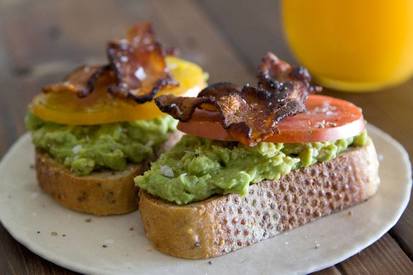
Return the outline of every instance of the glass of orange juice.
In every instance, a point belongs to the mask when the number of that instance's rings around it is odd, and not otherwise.
[[[411,76],[413,72],[413,0],[282,0],[282,11],[283,23],[286,37],[291,49],[299,61],[311,71],[317,81],[323,85],[340,90],[355,91],[373,91],[388,86],[398,84]]]

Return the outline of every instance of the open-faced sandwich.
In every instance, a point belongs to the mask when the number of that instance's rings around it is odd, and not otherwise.
[[[144,175],[134,178],[140,189],[140,212],[146,234],[158,250],[177,257],[199,259],[219,256],[250,245],[305,224],[368,199],[375,193],[379,185],[378,162],[374,146],[366,131],[361,109],[349,102],[335,98],[314,94],[321,88],[311,84],[308,72],[303,67],[292,67],[269,52],[260,64],[257,87],[248,85],[241,87],[228,83],[213,84],[204,89],[195,98],[166,95],[156,98],[157,107],[180,121],[178,129],[187,133],[174,147],[159,158]]]
[[[108,64],[79,67],[69,74],[63,82],[45,86],[40,94],[35,97],[29,107],[26,124],[32,135],[32,139],[36,149],[36,169],[38,181],[42,189],[64,206],[74,210],[97,215],[105,215],[126,213],[137,209],[138,190],[132,179],[147,169],[149,161],[156,159],[161,150],[175,143],[181,137],[176,130],[177,121],[170,116],[160,112],[153,101],[154,97],[163,94],[194,96],[206,85],[203,70],[193,63],[166,54],[156,39],[149,23],[141,23],[130,28],[126,38],[110,41],[107,46]]]

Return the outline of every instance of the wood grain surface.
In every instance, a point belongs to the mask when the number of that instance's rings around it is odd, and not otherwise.
[[[102,62],[105,58],[105,44],[108,39],[122,35],[128,26],[139,20],[153,21],[157,32],[164,44],[180,48],[182,56],[200,64],[209,72],[211,82],[226,80],[239,83],[249,82],[254,79],[255,68],[261,57],[266,51],[271,50],[291,62],[295,62],[283,38],[279,15],[278,1],[270,0],[249,1],[245,0],[183,0],[171,1],[165,0],[125,1],[105,0],[64,0],[60,1],[46,0],[35,1],[23,0],[0,0],[0,148],[0,157],[4,154],[17,137],[25,131],[23,121],[27,105],[42,85],[58,80],[78,64]],[[368,248],[340,264],[319,272],[321,274],[413,274],[413,265],[411,259],[413,255],[413,206],[411,202],[409,207],[397,225],[385,236]],[[364,109],[368,121],[388,132],[403,144],[411,156],[413,155],[413,125],[413,80],[396,87],[373,94],[353,94],[330,91],[326,93],[353,101]],[[0,225],[0,274],[75,274],[38,257],[19,244]]]

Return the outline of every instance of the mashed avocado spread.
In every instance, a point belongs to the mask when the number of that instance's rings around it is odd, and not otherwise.
[[[301,144],[288,144],[263,142],[254,147],[249,147],[236,143],[225,143],[192,136],[184,136],[176,146],[161,156],[144,175],[135,178],[135,183],[141,188],[152,194],[169,201],[174,202],[180,205],[205,199],[215,194],[237,193],[241,195],[247,194],[249,185],[266,179],[275,180],[295,169],[308,166],[315,163],[332,159],[351,146],[364,146],[369,140],[366,131],[359,135],[352,138],[337,140],[333,142],[321,142]]]
[[[92,126],[71,126],[52,123],[44,121],[29,112],[26,118],[26,126],[32,133],[32,140],[36,148],[43,150],[50,154],[53,158],[66,166],[77,175],[89,175],[92,171],[104,168],[119,171],[124,170],[128,162],[133,163],[137,163],[152,158],[161,144],[167,140],[168,134],[176,129],[177,121],[168,116],[151,120],[141,120],[130,122],[115,123]]]

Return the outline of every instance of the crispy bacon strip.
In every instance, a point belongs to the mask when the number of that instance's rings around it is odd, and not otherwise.
[[[67,91],[75,93],[80,97],[85,97],[91,93],[94,90],[97,80],[101,78],[104,74],[109,72],[109,66],[103,66],[97,65],[89,66],[84,65],[77,68],[66,76],[63,82],[48,85],[43,87],[42,91],[46,93],[53,92]]]
[[[321,86],[316,86],[311,84],[311,76],[305,67],[293,67],[285,61],[281,60],[273,53],[269,52],[264,57],[259,67],[258,77],[258,87],[273,92],[280,102],[286,101],[295,101],[298,103],[304,103],[309,93],[321,91]]]
[[[240,88],[230,83],[219,83],[208,86],[196,98],[182,97],[176,97],[171,95],[161,96],[154,99],[160,110],[169,114],[181,121],[190,121],[196,109],[212,111],[220,114],[216,118],[234,139],[251,146],[276,132],[278,123],[285,118],[305,111],[305,101],[309,93],[320,90],[310,84],[311,77],[304,68],[294,68],[287,63],[278,59],[273,53],[268,53],[264,58],[259,68],[258,81],[258,87],[247,86]]]
[[[136,102],[141,103],[152,100],[158,91],[167,86],[179,85],[172,78],[168,71],[165,60],[165,55],[161,46],[156,40],[152,27],[150,23],[141,23],[135,25],[128,30],[126,39],[122,39],[114,41],[108,43],[107,52],[109,64],[101,66],[82,66],[73,71],[65,78],[64,82],[48,85],[43,88],[43,92],[53,92],[68,91],[76,93],[80,97],[84,97],[92,93],[98,81],[104,80],[109,92],[120,96],[134,99]]]
[[[149,23],[142,24],[133,26],[128,32],[127,39],[113,41],[108,44],[107,53],[112,68],[116,74],[117,78],[116,83],[109,88],[110,92],[124,96],[133,98],[136,102],[141,103],[151,100],[161,88],[177,84],[172,78],[169,73],[166,66],[165,57],[161,45],[155,39],[153,29]]]

